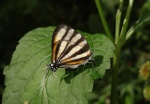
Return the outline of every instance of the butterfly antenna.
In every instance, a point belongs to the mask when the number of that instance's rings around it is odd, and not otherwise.
[[[57,76],[55,76],[53,71],[50,70],[50,66],[48,65],[47,64],[47,69],[45,77],[46,77],[51,74],[52,71],[52,74],[53,78],[57,78]]]
[[[48,68],[47,66],[46,71],[44,78],[42,80],[41,84],[39,88],[41,89],[40,94],[45,93],[42,91],[44,91],[46,83],[47,83],[49,72],[50,74],[49,66]]]
[[[48,64],[47,67],[45,75],[45,79],[50,73],[50,68]]]

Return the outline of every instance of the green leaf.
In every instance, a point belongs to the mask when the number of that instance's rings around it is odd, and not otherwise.
[[[128,31],[126,35],[126,40],[129,39],[136,30],[145,25],[145,24],[150,22],[150,13],[148,13],[148,14],[139,19]]]
[[[64,68],[59,68],[56,72],[52,73],[51,70],[47,77],[45,77],[47,69],[47,64],[51,63],[50,62],[51,56],[51,47],[50,45],[53,32],[56,27],[48,27],[44,28],[38,28],[28,33],[20,40],[15,52],[14,53],[10,65],[6,66],[4,70],[5,78],[5,83],[6,87],[3,96],[2,100],[3,104],[21,104],[25,103],[32,104],[61,104],[76,104],[84,104],[88,103],[87,92],[92,91],[94,79],[101,78],[104,76],[106,69],[110,68],[110,59],[113,55],[114,46],[108,38],[103,34],[92,34],[81,32],[88,42],[93,53],[93,59],[92,63],[88,63],[84,66],[80,66],[80,67],[76,69],[71,69],[74,71],[64,70]]]

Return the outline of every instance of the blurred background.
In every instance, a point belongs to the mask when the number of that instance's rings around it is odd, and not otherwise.
[[[14,52],[19,40],[24,36],[24,34],[38,27],[56,26],[61,23],[69,25],[75,29],[91,33],[105,33],[95,4],[95,0],[35,0],[1,0],[0,3],[0,100],[1,102],[2,95],[5,88],[3,71],[4,67],[10,63],[13,52]],[[117,101],[121,104],[149,104],[150,99],[150,88],[146,90],[147,86],[147,80],[143,80],[143,78],[140,78],[139,71],[142,65],[148,61],[150,61],[150,25],[148,24],[138,30],[133,36],[125,45],[122,50],[120,66],[119,72],[118,91],[119,96]],[[111,74],[111,70],[108,70],[104,78],[102,79],[96,80],[94,85],[93,92],[89,93],[89,104],[110,104],[110,96]],[[115,18],[116,10],[119,4],[118,0],[101,0],[102,5],[106,19],[113,34],[114,34],[115,30]],[[141,17],[147,14],[150,10],[150,0],[135,0],[134,3],[130,19],[129,26],[131,26]],[[128,0],[124,0],[125,2],[123,7],[123,11],[122,18],[123,18],[126,12],[127,7],[128,3]],[[147,96],[143,91],[149,92]]]

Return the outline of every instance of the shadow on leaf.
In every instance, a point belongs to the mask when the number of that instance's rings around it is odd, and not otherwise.
[[[63,78],[60,80],[63,80],[64,79],[66,83],[70,83],[71,79],[82,73],[83,78],[84,76],[84,75],[88,73],[89,75],[91,71],[93,74],[93,71],[90,70],[94,70],[94,73],[97,75],[95,76],[99,75],[98,72],[100,69],[96,68],[101,65],[103,60],[103,56],[99,55],[99,56],[94,57],[94,59],[90,60],[87,64],[79,66],[78,68],[74,69],[65,69],[65,75],[61,77]],[[92,74],[91,74],[92,76],[94,75]]]

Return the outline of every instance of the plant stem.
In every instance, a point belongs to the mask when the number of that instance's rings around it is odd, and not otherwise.
[[[100,17],[101,20],[104,27],[104,29],[106,33],[106,35],[110,38],[113,43],[114,41],[114,40],[112,36],[111,32],[109,28],[105,18],[104,15],[101,5],[100,0],[95,0],[96,4]]]
[[[120,47],[118,47],[119,38],[120,32],[120,27],[121,15],[121,11],[123,3],[123,0],[120,0],[119,7],[116,14],[116,27],[115,36],[115,40],[116,50],[114,52],[113,61],[112,76],[111,92],[111,104],[116,104],[117,98],[117,89],[118,75],[119,64],[120,52]]]
[[[121,14],[122,14],[121,11],[123,3],[123,0],[120,0],[120,3],[118,4],[120,4],[116,14],[116,24],[115,37],[115,44],[117,44],[119,40],[120,28]]]
[[[117,85],[118,75],[120,55],[121,49],[125,42],[125,37],[128,25],[130,14],[132,9],[133,1],[135,0],[129,0],[128,8],[126,14],[123,24],[120,35],[119,37],[119,33],[120,28],[119,24],[120,26],[119,21],[121,20],[116,20],[116,28],[119,28],[117,29],[116,30],[115,39],[118,39],[116,40],[115,41],[116,49],[114,53],[113,62],[113,66],[112,77],[112,81],[111,96],[111,104],[116,104],[117,100]],[[122,8],[119,8],[120,14],[117,14],[119,19],[121,19],[121,13],[120,9]],[[122,6],[123,0],[120,0],[120,6]]]
[[[117,87],[118,73],[119,65],[120,55],[121,49],[124,44],[126,40],[125,38],[128,25],[130,14],[132,9],[133,1],[135,0],[129,0],[129,2],[125,18],[123,22],[123,25],[121,29],[121,33],[120,31],[120,27],[121,15],[121,10],[123,2],[123,0],[120,0],[120,5],[116,15],[116,25],[115,38],[115,42],[114,40],[111,33],[105,18],[104,17],[103,11],[100,3],[100,0],[95,0],[98,11],[103,25],[106,33],[109,38],[110,38],[113,43],[115,43],[116,49],[114,52],[113,62],[112,81],[111,96],[111,104],[116,104],[117,98]]]
[[[120,39],[119,37],[120,40],[120,42],[121,48],[124,43],[126,39],[125,38],[128,24],[131,12],[134,0],[129,0],[129,2],[126,14],[125,19],[124,18],[122,29],[120,35]]]
[[[117,89],[118,75],[119,64],[120,54],[120,48],[118,47],[116,47],[116,50],[114,52],[113,63],[112,74],[112,78],[111,91],[111,104],[116,104],[117,98]]]

